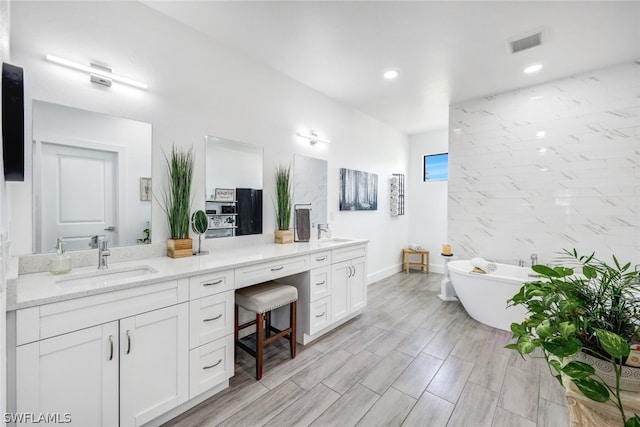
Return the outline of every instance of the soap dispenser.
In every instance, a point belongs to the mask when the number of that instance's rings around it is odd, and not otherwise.
[[[61,240],[57,238],[56,249],[56,255],[53,256],[50,262],[50,269],[51,273],[56,275],[65,274],[71,271],[72,267],[72,260],[70,256],[66,254]]]

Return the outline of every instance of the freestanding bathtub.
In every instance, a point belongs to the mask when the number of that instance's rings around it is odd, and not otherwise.
[[[496,263],[497,268],[494,272],[486,274],[472,273],[473,268],[470,260],[455,260],[448,263],[449,276],[453,287],[461,303],[469,315],[476,320],[489,326],[510,332],[510,325],[514,322],[521,323],[526,316],[526,310],[523,306],[507,307],[507,300],[517,294],[524,282],[536,280],[532,268]]]

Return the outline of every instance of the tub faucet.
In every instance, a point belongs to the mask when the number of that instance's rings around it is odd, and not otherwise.
[[[107,246],[108,245],[108,241],[104,240],[100,240],[98,243],[98,254],[99,258],[98,263],[98,269],[104,269],[108,268],[107,261],[107,257],[111,255],[110,251]]]
[[[538,264],[538,257],[536,253],[532,253],[534,254],[531,254],[531,265],[532,267],[537,264]]]

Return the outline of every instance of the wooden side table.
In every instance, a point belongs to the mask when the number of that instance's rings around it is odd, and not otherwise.
[[[429,273],[429,251],[425,250],[414,250],[403,248],[403,269],[407,275],[410,267],[420,267],[421,271],[424,271],[425,273]],[[411,255],[420,255],[420,262],[411,262]]]

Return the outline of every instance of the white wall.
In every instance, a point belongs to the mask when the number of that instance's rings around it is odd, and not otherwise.
[[[406,210],[409,216],[409,243],[418,243],[430,252],[430,268],[437,272],[443,273],[442,245],[448,243],[447,230],[447,199],[448,181],[439,181],[423,182],[423,156],[448,152],[448,129],[441,129],[409,136],[409,174],[407,178],[408,188],[408,193]]]
[[[0,166],[0,414],[6,414],[6,402],[7,398],[6,389],[6,313],[6,273],[8,266],[9,259],[11,255],[9,239],[9,216],[10,204],[6,185],[4,179],[4,169]],[[8,0],[0,0],[0,62],[10,62],[9,41],[9,31],[10,25],[9,8],[9,4]],[[0,165],[2,161],[2,144],[0,144]],[[1,426],[5,426],[4,415],[0,421]],[[2,120],[0,113],[0,128],[1,130]],[[0,143],[2,139],[2,134],[0,131]]]
[[[399,270],[399,253],[407,241],[408,223],[406,219],[392,219],[389,214],[388,187],[380,185],[379,210],[375,212],[338,212],[338,170],[343,167],[377,173],[382,181],[396,173],[407,173],[408,140],[404,134],[345,106],[258,63],[225,48],[137,2],[46,2],[19,2],[12,5],[11,41],[14,61],[26,69],[26,102],[37,99],[149,122],[153,125],[153,174],[155,191],[166,181],[163,152],[170,150],[172,144],[187,146],[193,144],[196,152],[195,195],[204,195],[204,135],[210,135],[264,146],[264,235],[206,240],[204,249],[213,251],[271,240],[276,221],[271,206],[274,168],[280,163],[292,162],[294,153],[326,159],[329,163],[329,219],[334,235],[369,238],[369,277],[376,278]],[[110,89],[89,83],[86,74],[46,62],[43,56],[48,53],[78,61],[96,60],[112,66],[114,71],[147,82],[150,89],[143,91],[115,83]],[[31,211],[31,182],[29,177],[24,184],[17,184],[12,203],[15,254],[31,253],[31,224],[29,216],[19,214]],[[157,242],[167,239],[168,228],[160,207],[154,202],[152,239]],[[331,139],[331,145],[312,147],[294,134],[298,131],[311,128]],[[204,197],[197,197],[194,209],[204,208]],[[25,123],[31,123],[31,109],[27,104]],[[26,173],[30,178],[30,161]],[[32,138],[27,129],[27,142]]]
[[[595,251],[599,258],[607,260],[614,254],[622,261],[636,263],[640,258],[640,107],[640,64],[626,64],[589,72],[544,84],[458,104],[450,108],[449,238],[454,251],[464,257],[479,256],[512,262],[517,258],[529,261],[531,253],[537,253],[539,262],[547,263],[563,248],[575,248],[585,255]]]

